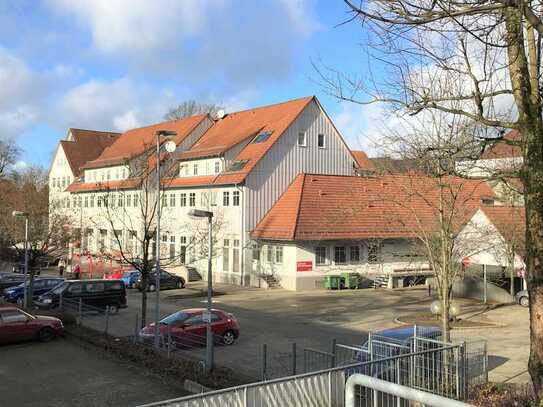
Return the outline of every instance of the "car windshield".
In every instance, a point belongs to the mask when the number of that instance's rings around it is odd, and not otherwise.
[[[57,295],[62,293],[68,285],[68,284],[69,283],[66,282],[62,283],[57,286],[50,291],[51,292],[54,294],[58,294]]]
[[[177,324],[175,323],[181,322],[185,320],[192,315],[189,314],[181,311],[180,311],[166,317],[160,321],[161,324],[168,325]]]

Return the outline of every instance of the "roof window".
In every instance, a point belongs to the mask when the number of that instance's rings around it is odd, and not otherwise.
[[[272,131],[265,131],[260,133],[253,139],[252,143],[260,143],[264,142],[268,140],[272,133]]]
[[[232,162],[228,168],[228,171],[239,171],[243,169],[249,160],[240,160]]]

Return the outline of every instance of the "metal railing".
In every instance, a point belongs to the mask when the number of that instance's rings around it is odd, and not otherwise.
[[[288,407],[293,406],[330,407],[344,407],[345,382],[352,374],[362,374],[392,383],[416,387],[427,392],[455,399],[463,398],[461,382],[457,377],[462,371],[456,359],[458,346],[452,346],[443,348],[396,356],[380,360],[370,361],[288,377],[255,383],[198,395],[148,404],[144,407],[210,407],[221,406],[244,407]]]

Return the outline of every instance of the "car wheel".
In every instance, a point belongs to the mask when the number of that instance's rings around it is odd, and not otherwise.
[[[155,291],[155,286],[154,284],[151,284],[148,286],[148,290],[151,292]]]
[[[17,298],[16,302],[19,307],[23,307],[23,305],[24,299],[22,298]]]
[[[235,335],[233,331],[229,330],[224,333],[222,337],[222,341],[224,345],[231,345],[234,343],[235,339]]]
[[[38,334],[38,338],[40,342],[48,342],[55,338],[55,333],[53,329],[49,327],[45,327],[40,330]]]
[[[181,280],[177,282],[177,288],[180,289],[184,288],[184,282]]]
[[[110,314],[114,314],[118,313],[119,309],[118,305],[114,304],[108,306],[108,313]]]
[[[137,288],[137,283],[134,282],[130,284],[130,288],[134,289]]]
[[[529,307],[529,298],[526,296],[520,297],[519,304],[524,307]]]

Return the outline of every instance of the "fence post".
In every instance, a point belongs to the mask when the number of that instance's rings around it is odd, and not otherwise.
[[[465,400],[468,396],[468,384],[469,386],[467,372],[468,372],[467,367],[466,345],[466,341],[463,341],[460,346],[460,359],[462,364],[461,367],[461,375],[462,380],[461,384],[462,392],[462,399]]]
[[[297,346],[295,341],[292,346],[292,375],[296,375],[296,371],[297,355]]]
[[[460,386],[460,365],[459,367],[460,362],[460,358],[459,347],[456,347],[454,351],[455,364],[456,386],[456,399],[459,400],[461,399]]]
[[[328,406],[331,407],[332,407],[333,403],[332,405],[332,373],[330,370],[328,373],[328,395],[329,393],[328,402]]]
[[[332,339],[332,345],[331,343],[332,348],[331,353],[333,355],[331,361],[331,368],[334,368],[336,365],[336,339]]]
[[[370,362],[373,361],[373,353],[372,334],[371,330],[368,334],[368,346],[369,358]],[[373,363],[370,363],[369,366],[369,375],[372,375],[373,373]]]
[[[80,298],[79,301],[78,309],[79,321],[79,325],[83,324],[82,323],[82,298]]]
[[[267,344],[263,344],[263,350],[262,369],[262,380],[265,381],[266,379],[267,361]]]
[[[105,313],[105,327],[104,334],[106,335],[108,334],[109,322],[109,306],[106,306]]]

